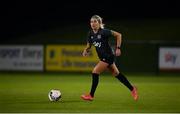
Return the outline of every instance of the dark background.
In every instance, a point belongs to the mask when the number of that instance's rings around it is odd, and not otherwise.
[[[6,41],[12,39],[37,33],[42,31],[46,31],[55,28],[61,28],[62,26],[66,26],[73,25],[81,23],[87,23],[92,15],[97,14],[103,17],[104,21],[131,20],[155,19],[180,19],[179,6],[179,2],[170,0],[162,1],[154,1],[150,0],[146,1],[136,1],[124,0],[122,1],[57,1],[17,1],[12,2],[12,1],[1,2],[1,33],[0,31],[1,38]]]
[[[158,73],[158,51],[159,47],[164,46],[180,46],[180,5],[178,1],[170,0],[159,1],[149,0],[140,1],[136,0],[122,0],[112,1],[114,0],[106,1],[86,1],[88,0],[80,1],[75,0],[71,1],[64,1],[4,1],[0,3],[1,12],[0,29],[0,39],[1,37],[0,45],[23,44],[23,45],[30,44],[30,45],[39,44],[45,46],[52,44],[86,44],[86,38],[87,32],[89,28],[89,20],[92,15],[96,14],[102,17],[106,27],[110,29],[116,30],[122,33],[123,38],[123,42],[121,48],[123,54],[117,60],[118,66],[122,71],[133,72],[151,72]],[[115,44],[114,38],[112,39],[114,42],[111,42]]]

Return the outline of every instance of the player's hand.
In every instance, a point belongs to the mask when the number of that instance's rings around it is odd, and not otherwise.
[[[115,54],[116,56],[120,56],[121,54],[121,50],[117,48],[115,52]]]
[[[82,54],[85,58],[88,54],[87,50],[85,49]]]

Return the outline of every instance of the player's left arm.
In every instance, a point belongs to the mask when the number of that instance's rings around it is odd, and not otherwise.
[[[112,35],[116,38],[116,51],[115,52],[116,56],[120,56],[121,54],[121,50],[120,49],[122,41],[122,37],[121,33],[111,30]]]

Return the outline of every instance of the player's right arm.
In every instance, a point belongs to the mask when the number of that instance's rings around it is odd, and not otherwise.
[[[90,51],[91,47],[91,44],[89,43],[88,42],[82,54],[83,56],[87,56]]]

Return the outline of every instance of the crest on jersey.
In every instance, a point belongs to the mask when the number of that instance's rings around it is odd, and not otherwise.
[[[91,36],[91,39],[93,39],[93,36]]]
[[[96,38],[101,39],[101,35],[100,34],[96,36],[98,37]]]

